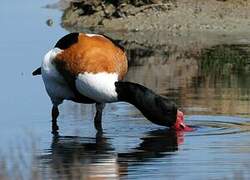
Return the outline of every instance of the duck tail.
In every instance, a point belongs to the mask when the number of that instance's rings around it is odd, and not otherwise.
[[[32,72],[33,77],[34,76],[39,75],[41,75],[41,67],[38,68]]]

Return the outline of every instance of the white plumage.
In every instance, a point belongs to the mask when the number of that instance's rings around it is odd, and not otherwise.
[[[68,86],[67,82],[65,81],[63,77],[57,70],[54,64],[53,65],[53,60],[56,56],[56,55],[62,51],[58,48],[53,48],[55,49],[50,50],[45,56],[41,66],[41,70],[42,76],[45,86],[47,92],[50,97],[52,102],[54,105],[58,105],[62,103],[64,99],[71,99],[74,97],[74,93],[72,92]]]
[[[79,92],[85,96],[86,96],[98,102],[112,102],[117,101],[117,93],[115,89],[115,82],[118,81],[118,74],[114,73],[108,73],[104,72],[96,73],[85,73],[87,72],[79,74],[76,80],[76,87]]]

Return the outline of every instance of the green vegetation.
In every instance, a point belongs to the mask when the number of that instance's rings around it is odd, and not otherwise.
[[[203,50],[201,53],[201,71],[206,73],[204,74],[207,75],[211,75],[213,74],[217,76],[228,76],[233,73],[236,74],[244,74],[250,70],[250,46],[248,45],[227,45],[223,44],[225,45],[219,45],[212,48]]]

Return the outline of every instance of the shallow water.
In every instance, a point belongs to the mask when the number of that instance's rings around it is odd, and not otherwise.
[[[60,25],[61,11],[43,8],[50,1],[34,2],[30,0],[24,2],[3,0],[0,4],[1,39],[0,50],[1,68],[1,98],[0,105],[1,109],[0,150],[3,155],[1,166],[5,160],[10,164],[8,168],[17,164],[24,177],[29,176],[32,167],[44,179],[80,178],[135,179],[220,179],[250,178],[250,174],[248,170],[250,166],[250,94],[249,87],[250,69],[249,65],[250,41],[249,36],[242,35],[230,37],[217,35],[212,42],[204,43],[203,37],[186,36],[182,37],[167,37],[160,31],[157,37],[152,36],[147,43],[138,43],[130,37],[120,42],[126,47],[129,58],[130,68],[126,80],[140,83],[173,100],[182,108],[186,115],[186,121],[197,130],[193,132],[185,133],[177,133],[149,122],[131,105],[124,103],[114,103],[106,106],[103,117],[104,135],[97,134],[93,126],[93,120],[95,109],[93,105],[82,105],[69,102],[65,102],[60,108],[61,113],[59,119],[60,137],[53,137],[50,133],[50,112],[51,104],[43,86],[41,78],[31,76],[32,70],[39,66],[43,56],[54,44],[56,40],[67,33]],[[125,34],[106,32],[118,40],[122,40]],[[48,18],[53,18],[53,24],[50,28],[45,23]],[[140,37],[142,34],[134,34],[130,36]],[[14,173],[11,177],[19,176]],[[33,157],[35,161],[30,162]]]

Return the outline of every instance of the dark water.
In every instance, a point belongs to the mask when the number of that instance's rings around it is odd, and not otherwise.
[[[60,14],[59,10],[42,8],[51,1],[34,2],[30,0],[22,2],[18,1],[12,2],[5,0],[0,2],[1,41],[0,46],[1,98],[0,105],[1,109],[0,150],[3,158],[0,159],[1,167],[6,163],[10,172],[9,176],[15,179],[21,175],[26,178],[33,172],[32,178],[51,179],[78,178],[87,179],[96,178],[117,179],[121,178],[130,179],[249,179],[250,155],[250,92],[249,88],[250,72],[250,36],[244,35],[231,36],[219,35],[195,36],[189,35],[170,37],[164,32],[152,33],[108,33],[126,47],[130,66],[127,76],[127,80],[140,83],[173,100],[185,111],[187,123],[195,127],[196,131],[188,133],[177,133],[148,122],[133,106],[123,103],[114,103],[106,106],[103,118],[104,135],[97,134],[93,126],[93,119],[96,109],[91,105],[82,105],[69,102],[65,102],[60,108],[61,113],[59,119],[61,136],[56,138],[50,134],[50,112],[51,104],[43,86],[41,78],[31,76],[32,70],[39,66],[46,51],[53,47],[56,40],[68,32],[60,26]],[[46,22],[51,17],[53,21],[53,26],[49,27]]]

